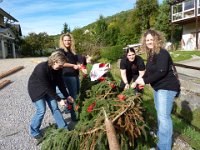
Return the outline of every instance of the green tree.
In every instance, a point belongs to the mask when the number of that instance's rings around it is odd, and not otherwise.
[[[80,54],[91,55],[95,55],[96,53],[99,49],[99,47],[95,34],[92,29],[88,30],[89,29],[83,29],[78,28],[74,29],[72,33],[75,40],[76,52]]]
[[[61,33],[62,34],[69,32],[70,32],[70,28],[69,28],[67,23],[65,22],[63,26],[63,29]]]
[[[159,8],[157,0],[137,0],[136,4],[137,18],[139,18],[141,22],[142,27],[141,25],[142,30],[145,30],[150,28],[153,27],[153,26],[155,22],[155,17],[157,14],[158,6]]]
[[[106,42],[106,33],[108,25],[107,24],[103,16],[101,14],[97,22],[96,23],[96,28],[95,26],[96,35],[95,33],[97,41],[100,47],[103,46],[105,46]]]
[[[158,15],[156,19],[155,28],[160,31],[162,31],[165,35],[166,40],[169,41],[173,42],[178,41],[180,40],[182,29],[180,26],[176,25],[171,23],[170,18],[170,5],[166,2],[168,1],[164,0],[162,4],[160,6],[158,11]]]
[[[50,48],[55,48],[55,43],[53,37],[51,37],[45,32],[43,32],[38,34],[34,33],[29,33],[28,36],[27,36],[23,39],[22,46],[22,54],[27,55],[35,56],[38,55],[42,56],[44,54],[48,52],[46,51]]]
[[[105,40],[106,45],[112,46],[116,45],[118,40],[118,36],[120,32],[119,28],[116,23],[112,22],[114,23],[110,23],[105,34],[105,38],[106,42]]]

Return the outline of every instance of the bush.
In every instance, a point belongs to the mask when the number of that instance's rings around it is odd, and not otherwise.
[[[115,62],[120,58],[122,57],[123,53],[123,46],[119,45],[115,46],[102,48],[100,51],[100,54],[101,58],[105,58],[106,59],[111,61],[109,62]]]

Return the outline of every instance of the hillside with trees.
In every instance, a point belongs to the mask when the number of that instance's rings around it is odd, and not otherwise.
[[[106,17],[100,15],[98,20],[82,28],[75,28],[72,32],[66,21],[63,25],[63,30],[57,35],[51,36],[45,33],[41,33],[37,34],[35,33],[31,33],[22,40],[22,54],[36,56],[41,54],[48,54],[53,49],[57,48],[60,34],[65,33],[71,31],[75,39],[75,44],[77,53],[84,54],[89,54],[95,56],[100,57],[102,49],[110,48],[110,50],[121,47],[120,48],[124,47],[129,44],[139,43],[142,32],[150,28],[154,28],[164,32],[167,41],[171,41],[173,43],[179,43],[182,31],[181,27],[179,27],[170,23],[170,7],[165,0],[159,5],[157,0],[152,0],[150,4],[148,0],[138,0],[133,8],[133,9],[121,12],[112,16]],[[33,37],[37,36],[38,38]],[[33,44],[38,43],[35,45]]]

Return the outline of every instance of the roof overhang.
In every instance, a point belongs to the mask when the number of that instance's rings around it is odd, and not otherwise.
[[[167,3],[170,5],[174,5],[182,2],[186,0],[167,0]]]
[[[13,17],[2,9],[0,7],[0,14],[1,14],[7,18],[14,21],[14,22],[18,22],[18,20]]]

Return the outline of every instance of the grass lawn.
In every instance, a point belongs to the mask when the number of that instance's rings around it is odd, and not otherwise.
[[[170,54],[174,62],[177,62],[190,59],[193,57],[197,56],[200,57],[200,51],[170,51]],[[146,59],[146,55],[145,54],[141,54],[141,56],[145,61]]]
[[[186,141],[189,145],[195,149],[200,149],[200,132],[188,124],[186,122],[175,115],[173,113],[172,118],[173,118],[174,132],[178,133],[180,137]],[[153,125],[155,129],[157,126],[155,120],[156,122],[156,113],[153,100],[152,91],[150,87],[145,87],[145,92],[143,97],[144,101],[144,107],[145,107],[147,112],[146,116],[148,116],[146,119],[147,123],[152,127]],[[199,56],[200,58],[200,51],[172,51],[174,52],[170,52],[170,54],[175,63],[176,62],[190,59],[194,56]],[[116,64],[118,63],[113,63],[112,66],[111,72],[115,80],[119,83],[120,79],[121,79],[120,75],[119,66]],[[140,55],[145,59],[146,59],[144,54]]]
[[[199,56],[200,58],[200,51],[172,51],[174,52],[170,52],[170,54],[172,57],[172,58],[174,61],[175,62],[186,60],[190,59],[195,56]]]

